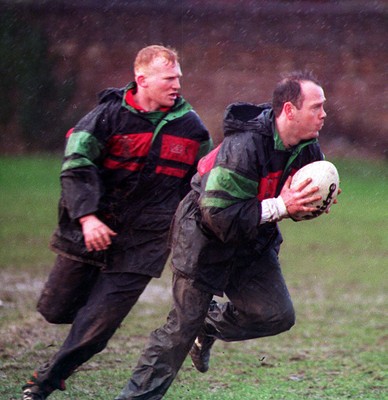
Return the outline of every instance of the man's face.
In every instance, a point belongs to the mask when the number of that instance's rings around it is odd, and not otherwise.
[[[169,107],[173,106],[181,88],[180,83],[180,79],[182,75],[181,69],[179,63],[171,64],[173,63],[167,63],[164,58],[156,58],[144,73],[144,91],[147,97],[148,102],[151,106],[149,111],[153,111],[165,107]]]
[[[323,126],[326,115],[323,106],[326,99],[322,88],[311,81],[305,81],[300,83],[304,100],[300,109],[293,107],[295,127],[295,131],[297,134],[299,141],[301,141],[318,138],[319,132]]]

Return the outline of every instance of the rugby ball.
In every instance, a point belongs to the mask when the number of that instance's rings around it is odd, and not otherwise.
[[[321,195],[322,199],[308,204],[308,206],[313,206],[316,210],[312,212],[301,212],[291,218],[297,221],[307,220],[315,218],[324,213],[331,205],[337,196],[339,187],[339,175],[335,165],[328,161],[317,161],[306,165],[297,171],[292,178],[291,187],[292,188],[296,186],[305,180],[311,177],[312,181],[307,187],[314,186],[318,186],[319,190],[315,194]]]

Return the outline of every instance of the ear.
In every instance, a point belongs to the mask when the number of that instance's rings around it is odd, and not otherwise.
[[[292,120],[294,117],[294,105],[290,102],[286,102],[285,104],[284,102],[283,110],[287,118],[287,119]]]
[[[145,75],[141,74],[140,74],[135,77],[135,82],[136,80],[137,85],[144,88],[145,87],[147,87],[147,80]]]

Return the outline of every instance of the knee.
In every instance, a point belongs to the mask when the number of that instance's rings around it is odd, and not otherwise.
[[[286,311],[279,316],[278,317],[278,325],[279,333],[290,330],[295,324],[296,317],[295,316],[295,312],[293,307],[292,307]]]
[[[289,330],[294,326],[295,322],[295,313],[294,309],[292,305],[290,305],[290,306],[273,315],[269,318],[270,324],[272,324],[273,333],[271,334],[275,335]]]
[[[289,330],[294,326],[295,322],[295,312],[292,303],[286,307],[280,310],[274,310],[268,309],[263,312],[263,310],[256,314],[251,314],[247,316],[247,323],[250,328],[251,334],[256,337],[276,335]]]
[[[75,313],[66,313],[54,305],[48,305],[42,301],[39,301],[37,305],[37,311],[44,317],[47,322],[54,324],[68,324],[72,323],[75,317]]]

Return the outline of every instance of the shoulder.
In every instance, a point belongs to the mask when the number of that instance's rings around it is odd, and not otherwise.
[[[209,133],[204,123],[198,114],[194,109],[191,109],[187,114],[188,119],[193,123],[196,128],[204,132],[208,135],[209,135]]]
[[[168,113],[168,114],[164,119],[170,122],[170,126],[174,127],[180,131],[183,136],[187,135],[198,138],[200,140],[207,140],[211,137],[204,123],[196,111],[192,108],[190,104],[183,100],[178,108],[176,107]]]

